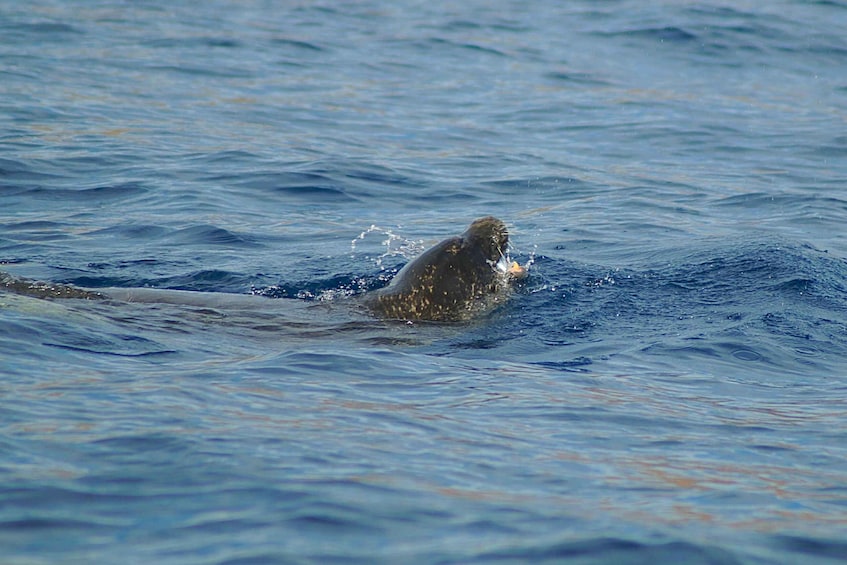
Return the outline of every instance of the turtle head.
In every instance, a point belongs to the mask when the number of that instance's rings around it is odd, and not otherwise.
[[[504,223],[500,220],[491,216],[487,216],[476,220],[471,224],[462,237],[469,243],[474,246],[478,246],[482,251],[487,261],[495,264],[505,255],[508,244],[508,232]]]

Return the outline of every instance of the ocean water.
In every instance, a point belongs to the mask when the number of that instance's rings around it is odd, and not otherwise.
[[[167,303],[49,300],[0,293],[0,551],[3,563],[592,563],[841,563],[847,560],[847,42],[847,3],[840,1],[750,1],[396,2],[125,2],[0,0],[0,272],[89,288],[142,287],[174,290]],[[358,295],[383,285],[416,253],[491,213],[510,225],[513,257],[530,270],[509,301],[480,319],[461,324],[408,324],[375,320],[355,307]]]

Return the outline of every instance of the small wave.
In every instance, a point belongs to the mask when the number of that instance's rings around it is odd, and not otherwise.
[[[5,232],[30,232],[26,235],[31,238],[37,233],[46,231],[53,232],[61,232],[66,230],[69,225],[65,222],[59,222],[44,220],[31,220],[25,221],[0,224],[0,228]]]
[[[664,26],[666,27],[645,28],[616,32],[615,35],[619,35],[633,37],[644,37],[657,40],[661,42],[686,43],[698,40],[698,35],[683,28],[675,26]]]
[[[210,36],[203,36],[199,37],[174,37],[151,40],[147,43],[150,47],[168,49],[189,47],[210,48],[237,48],[245,46],[242,42],[231,38],[227,38]]]
[[[814,557],[832,559],[838,561],[842,561],[847,553],[847,542],[840,539],[825,539],[783,534],[774,536],[775,543],[783,549],[799,556],[803,556],[804,560],[809,559]]]
[[[274,38],[271,43],[279,46],[293,48],[297,50],[304,51],[302,50],[309,51],[320,52],[325,50],[324,48],[314,43],[302,40],[298,40],[286,38]]]
[[[439,37],[432,37],[426,40],[418,42],[419,48],[429,51],[434,50],[442,51],[452,49],[475,52],[486,55],[490,55],[498,57],[508,57],[506,53],[498,49],[489,46],[468,42],[458,42],[450,39]]]
[[[356,202],[357,198],[347,193],[344,184],[325,173],[306,171],[283,172],[253,173],[246,179],[235,182],[243,187],[261,191],[316,203],[343,202]]]
[[[835,370],[847,352],[847,329],[840,317],[847,312],[847,262],[805,246],[759,241],[706,249],[669,260],[674,255],[664,252],[664,265],[650,270],[617,270],[612,273],[602,267],[571,265],[546,259],[540,269],[533,271],[535,291],[516,296],[521,320],[534,329],[530,333],[533,341],[592,360],[636,350],[655,359],[707,372],[715,359],[725,367],[738,367],[741,361],[755,371],[790,373],[807,371],[810,363],[823,370]]]
[[[78,27],[66,23],[50,22],[34,22],[30,23],[16,22],[8,24],[0,25],[0,29],[4,32],[8,41],[10,35],[23,42],[35,41],[62,42],[68,40],[68,36],[73,35],[85,35],[84,31]]]
[[[44,345],[68,350],[123,357],[142,357],[174,353],[174,350],[145,337],[131,334],[114,334],[103,332],[94,333],[80,328],[58,326],[43,341]]]
[[[623,538],[601,537],[542,545],[535,544],[523,548],[519,544],[514,547],[493,552],[483,556],[484,560],[497,560],[523,562],[545,562],[560,560],[603,563],[686,563],[699,564],[722,563],[733,563],[737,561],[729,551],[708,546],[684,542],[647,543]]]
[[[27,164],[22,161],[0,158],[0,186],[5,194],[26,192],[31,189],[25,185],[18,185],[17,182],[26,181],[41,181],[60,178],[62,176],[48,172],[36,170],[33,166]]]
[[[166,227],[149,224],[120,224],[97,230],[93,230],[92,235],[105,235],[121,237],[138,241],[146,241],[165,236],[171,232]]]
[[[167,236],[167,239],[174,243],[181,244],[190,243],[188,244],[222,246],[236,246],[254,247],[261,244],[253,237],[246,235],[233,232],[226,229],[211,225],[199,225],[181,229]]]
[[[611,84],[607,81],[592,73],[575,71],[553,71],[544,74],[545,77],[554,81],[577,85],[596,86],[607,86]]]
[[[227,68],[218,66],[209,66],[196,64],[194,65],[153,65],[147,68],[151,71],[162,71],[175,74],[203,77],[232,78],[248,79],[253,77],[252,73],[243,66]]]
[[[35,198],[77,202],[82,201],[90,203],[123,200],[140,196],[148,192],[148,188],[140,183],[123,183],[112,185],[104,185],[87,188],[70,189],[40,186],[26,189],[24,193]]]
[[[265,245],[252,235],[233,231],[209,224],[198,225],[177,229],[151,224],[121,224],[97,230],[91,233],[101,236],[105,235],[124,238],[131,240],[141,240],[149,242],[157,241],[172,245],[193,245],[198,246],[259,248]],[[142,264],[152,260],[146,259],[129,262],[117,262],[122,268]]]

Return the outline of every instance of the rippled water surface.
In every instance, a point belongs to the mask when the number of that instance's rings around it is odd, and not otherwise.
[[[0,2],[0,272],[86,288],[163,288],[160,302],[53,300],[0,293],[0,542],[4,563],[806,563],[842,563],[847,553],[847,75],[847,4],[841,1],[709,2],[261,2]],[[512,233],[512,256],[531,270],[507,303],[480,319],[460,324],[406,324],[373,319],[357,305],[359,295],[382,286],[415,254],[488,213],[505,219]]]

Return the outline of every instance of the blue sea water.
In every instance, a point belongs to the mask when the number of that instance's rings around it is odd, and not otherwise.
[[[186,291],[167,303],[55,300],[0,294],[0,547],[3,563],[840,563],[847,560],[847,122],[847,3],[842,1],[556,2],[267,2],[0,1],[0,272],[89,288],[146,287]],[[509,302],[483,318],[462,324],[405,324],[372,319],[354,307],[357,295],[383,285],[414,254],[489,213],[505,219],[512,231],[512,257],[531,267]]]

